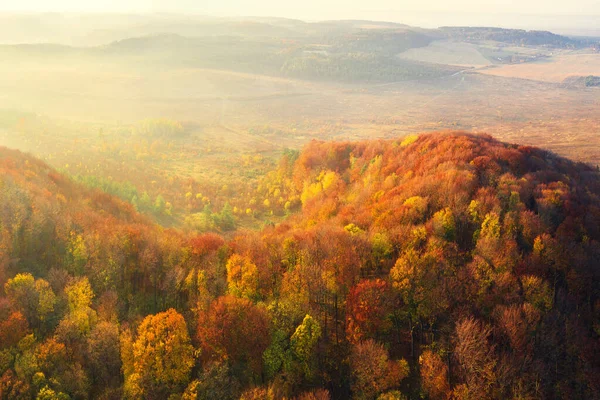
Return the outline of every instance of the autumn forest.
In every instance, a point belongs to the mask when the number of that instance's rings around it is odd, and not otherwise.
[[[22,0],[0,2],[0,400],[600,400],[600,32],[592,1],[550,2],[459,1],[305,1]],[[492,13],[493,3],[519,14]],[[406,7],[429,9],[421,18]],[[549,15],[533,16],[535,2]],[[555,14],[558,5],[573,12]]]
[[[281,222],[256,230],[241,229],[227,236],[162,228],[136,212],[132,205],[96,189],[88,189],[31,156],[7,149],[1,149],[0,282],[4,290],[0,300],[0,395],[8,399],[146,398],[151,399],[318,399],[343,398],[370,399],[597,398],[600,394],[597,378],[599,369],[600,299],[598,290],[600,247],[600,182],[597,169],[536,148],[502,143],[488,136],[457,132],[428,134],[400,139],[353,142],[311,142],[299,153],[287,153],[262,184],[286,197],[299,196],[301,209]]]

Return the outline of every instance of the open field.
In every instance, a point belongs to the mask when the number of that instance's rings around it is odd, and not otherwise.
[[[486,74],[511,78],[535,80],[545,82],[559,83],[570,77],[576,77],[594,75],[600,75],[600,53],[586,54],[565,54],[556,56],[550,59],[545,59],[541,61],[510,65],[504,65],[482,70],[480,72]]]
[[[3,63],[0,67],[0,108],[31,111],[56,118],[102,125],[132,125],[142,119],[164,117],[190,123],[194,140],[190,145],[208,157],[233,152],[271,152],[286,148],[300,148],[311,139],[337,140],[395,136],[424,131],[451,129],[484,131],[520,142],[544,146],[576,159],[600,164],[600,146],[571,147],[577,138],[586,137],[586,142],[597,143],[596,132],[598,124],[597,110],[600,106],[600,90],[563,87],[556,83],[494,75],[503,71],[520,72],[539,69],[550,75],[579,69],[578,61],[589,73],[600,66],[600,55],[557,56],[557,61],[541,64],[512,65],[457,74],[443,78],[384,84],[350,84],[304,81],[246,73],[186,67],[162,67],[135,65],[123,62],[104,65],[83,61],[73,65],[60,62],[41,64],[33,62]],[[562,130],[570,133],[553,137],[545,134]],[[553,72],[553,66],[560,66],[564,71]]]
[[[600,163],[600,146],[579,146],[583,137],[586,143],[598,143],[597,127],[600,123],[596,111],[600,106],[600,91],[593,89],[573,89],[555,84],[472,73],[466,73],[430,82],[406,82],[382,86],[370,85],[351,85],[305,82],[247,74],[188,69],[163,71],[147,71],[128,76],[122,74],[119,83],[99,90],[93,85],[83,85],[83,81],[99,81],[100,77],[94,71],[70,78],[71,88],[82,87],[76,98],[57,83],[67,72],[49,73],[46,82],[32,82],[28,90],[22,86],[11,91],[11,80],[0,77],[4,98],[0,98],[0,107],[13,109],[46,110],[45,114],[72,120],[111,126],[116,124],[131,125],[142,119],[157,117],[166,117],[190,122],[194,140],[187,144],[209,159],[212,166],[216,154],[277,151],[287,147],[300,148],[311,139],[338,140],[396,136],[433,130],[458,129],[488,132],[513,141],[544,146],[578,160]],[[38,84],[45,88],[46,98],[34,90]]]
[[[413,48],[399,54],[398,57],[415,61],[428,62],[432,63],[454,65],[468,67],[478,67],[493,64],[485,56],[480,53],[476,45],[468,43],[454,42],[445,40],[443,41],[434,41],[425,47],[417,48]]]

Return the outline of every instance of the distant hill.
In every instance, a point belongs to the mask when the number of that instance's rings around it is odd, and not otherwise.
[[[559,35],[546,31],[529,31],[518,29],[508,29],[488,27],[441,27],[439,30],[449,38],[461,41],[493,41],[516,45],[541,46],[560,48],[576,48],[583,47],[588,45],[587,41],[567,37]]]
[[[591,75],[590,76],[584,77],[584,83],[586,87],[600,87],[600,78],[599,76],[595,76]]]
[[[588,75],[590,76],[577,76],[566,78],[563,82],[563,86],[570,87],[589,88],[593,88],[600,87],[600,76]]]
[[[241,36],[255,38],[299,39],[301,38],[350,34],[365,30],[410,30],[436,38],[448,36],[460,40],[491,40],[513,44],[542,45],[565,48],[577,47],[582,44],[598,42],[593,38],[570,38],[543,31],[531,31],[485,27],[445,27],[438,29],[424,29],[399,23],[362,20],[342,20],[311,22],[282,18],[254,17],[217,18],[198,15],[154,14],[143,15],[125,14],[71,14],[49,13],[0,13],[0,44],[53,43],[75,46],[96,46],[133,37],[155,35],[165,33],[191,37],[204,36]]]
[[[85,15],[79,20],[72,15],[23,15],[9,16],[0,14],[0,23],[4,20],[8,23],[0,28],[0,37],[10,37],[17,26],[30,26],[39,33],[21,36],[16,42],[25,41],[29,43],[12,46],[0,46],[0,51],[18,61],[19,57],[43,57],[51,55],[81,57],[93,62],[140,62],[148,66],[161,65],[219,69],[309,80],[351,83],[385,83],[412,80],[429,80],[452,76],[462,68],[428,61],[437,57],[435,46],[430,49],[434,53],[421,61],[416,58],[397,56],[407,51],[426,47],[436,40],[447,39],[480,45],[487,41],[502,43],[508,46],[528,46],[567,49],[594,47],[594,40],[587,38],[571,38],[543,31],[531,31],[483,27],[445,27],[438,29],[424,29],[397,23],[359,20],[323,21],[310,23],[297,20],[274,18],[212,18],[196,16],[187,17],[167,14],[131,17],[120,15],[103,19],[98,16]],[[516,63],[538,60],[537,54],[516,54],[514,50],[508,52],[485,49],[486,56],[492,63]]]

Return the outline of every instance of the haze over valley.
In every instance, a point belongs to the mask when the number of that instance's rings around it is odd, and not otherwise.
[[[105,140],[123,140],[123,131],[132,131],[141,120],[165,118],[185,125],[185,138],[169,139],[162,146],[194,154],[193,159],[180,154],[166,169],[194,161],[192,167],[182,169],[186,175],[196,179],[214,171],[202,167],[205,157],[208,165],[232,154],[259,154],[270,158],[285,148],[299,149],[311,139],[339,140],[395,137],[427,131],[450,130],[486,132],[502,139],[524,144],[541,145],[560,154],[590,163],[600,163],[599,146],[581,146],[596,140],[599,93],[594,76],[600,75],[600,57],[597,38],[568,37],[545,32],[484,28],[454,28],[426,29],[394,23],[359,21],[335,21],[311,23],[279,18],[223,18],[163,16],[67,16],[50,15],[21,15],[16,21],[32,29],[17,31],[4,23],[5,41],[30,40],[36,44],[7,44],[0,46],[0,105],[5,116],[3,144],[29,150],[61,167],[70,160],[61,153],[70,150],[63,142],[81,141],[84,152],[92,150],[98,141],[97,131],[102,130]],[[14,120],[50,119],[55,127],[36,133],[36,138],[15,134]],[[38,33],[15,39],[29,31]],[[83,156],[90,164],[95,157]],[[127,145],[120,153],[133,150]]]
[[[87,2],[26,0],[0,9],[0,399],[259,399],[284,400],[375,399],[600,399],[600,167],[600,11],[594,1],[576,0],[581,9],[549,2],[540,15],[540,0],[518,6],[495,0],[485,7],[470,0],[458,0],[451,11],[435,0],[411,8],[381,0],[366,4],[307,1],[302,8],[267,0],[249,6],[233,0],[202,6],[184,1]]]

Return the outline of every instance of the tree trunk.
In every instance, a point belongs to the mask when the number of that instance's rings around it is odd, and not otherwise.
[[[335,318],[335,322],[334,320],[335,328],[336,344],[339,345],[338,328],[338,297],[336,293],[334,298]]]
[[[414,361],[415,354],[414,349],[414,327],[412,322],[412,318],[409,318],[409,326],[411,342],[411,357]]]

